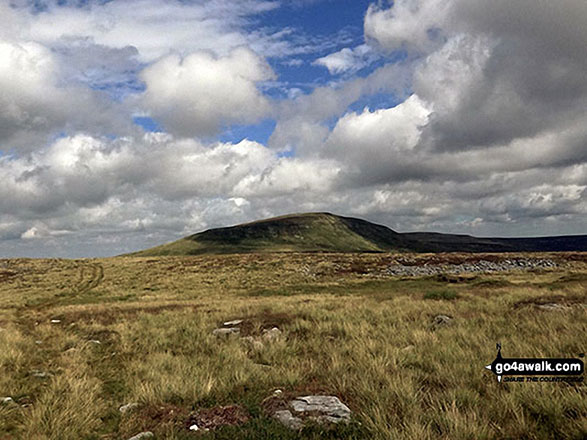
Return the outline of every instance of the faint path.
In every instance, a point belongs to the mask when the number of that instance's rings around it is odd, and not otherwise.
[[[93,289],[97,287],[102,281],[104,277],[104,269],[102,265],[98,263],[89,263],[91,264],[84,265],[80,267],[79,279],[74,291],[75,294],[84,294],[89,292]]]

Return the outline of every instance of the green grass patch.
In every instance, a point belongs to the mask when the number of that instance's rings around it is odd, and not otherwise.
[[[426,300],[454,300],[458,298],[458,294],[454,290],[446,289],[439,290],[434,290],[426,292],[423,297]]]

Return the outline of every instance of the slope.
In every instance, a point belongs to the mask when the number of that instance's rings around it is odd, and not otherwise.
[[[587,235],[529,238],[480,238],[471,236],[421,232],[417,233],[398,233],[385,226],[355,218],[338,216],[328,213],[309,213],[288,215],[229,227],[212,229],[186,237],[177,241],[132,254],[137,256],[187,255],[265,252],[381,252],[398,251],[427,252],[518,252],[587,251]]]

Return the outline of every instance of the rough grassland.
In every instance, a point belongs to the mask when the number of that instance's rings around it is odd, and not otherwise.
[[[547,383],[498,383],[494,375],[482,368],[496,357],[495,342],[502,342],[504,357],[574,357],[586,351],[587,255],[581,254],[547,256],[561,263],[555,270],[448,278],[397,278],[380,274],[395,257],[389,254],[346,255],[342,254],[251,254],[197,257],[121,258],[94,260],[0,260],[0,397],[12,397],[14,402],[0,403],[0,439],[126,439],[144,430],[152,430],[158,439],[294,439],[298,438],[387,439],[583,439],[587,434],[587,401],[583,384]],[[264,413],[261,402],[277,388],[292,396],[319,393],[335,394],[353,410],[355,423],[332,431],[312,426],[299,433],[281,427]],[[201,433],[189,432],[186,423],[193,411],[233,404],[242,405],[251,416],[247,424]],[[210,333],[225,320],[244,318],[243,332],[254,335],[273,325],[284,331],[284,340],[253,349],[238,338],[219,340]],[[451,325],[436,329],[430,324],[437,313],[453,317]],[[128,402],[139,402],[139,408],[122,416],[118,408]],[[568,306],[559,311],[543,310],[536,305],[554,302]],[[440,258],[459,260],[459,256],[447,255]]]

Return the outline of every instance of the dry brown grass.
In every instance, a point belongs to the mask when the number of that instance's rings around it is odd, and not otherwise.
[[[483,367],[495,358],[495,342],[502,342],[504,355],[526,357],[571,357],[585,352],[587,272],[584,254],[548,254],[561,264],[556,270],[461,277],[399,279],[382,275],[382,270],[398,258],[419,264],[437,262],[457,263],[484,256],[457,255],[323,254],[255,254],[198,257],[124,258],[93,260],[1,260],[0,270],[0,397],[11,396],[15,403],[0,404],[0,439],[125,439],[143,430],[151,430],[161,439],[216,438],[348,438],[415,439],[516,438],[520,439],[585,438],[587,413],[584,386],[560,383],[500,384]],[[311,428],[300,434],[288,431],[266,416],[263,403],[276,387],[288,397],[312,393],[336,394],[352,408],[357,424],[331,432]],[[242,335],[260,336],[263,329],[278,326],[285,334],[281,340],[255,348],[238,338],[218,339],[210,332],[224,321],[243,318]],[[239,424],[200,434],[190,433],[186,424],[198,414],[215,414],[234,405],[244,409]],[[436,329],[431,323],[434,316],[441,313],[454,317],[450,326]],[[561,311],[545,311],[535,305],[554,301],[569,306]],[[139,402],[137,410],[121,416],[117,407],[128,402]]]

